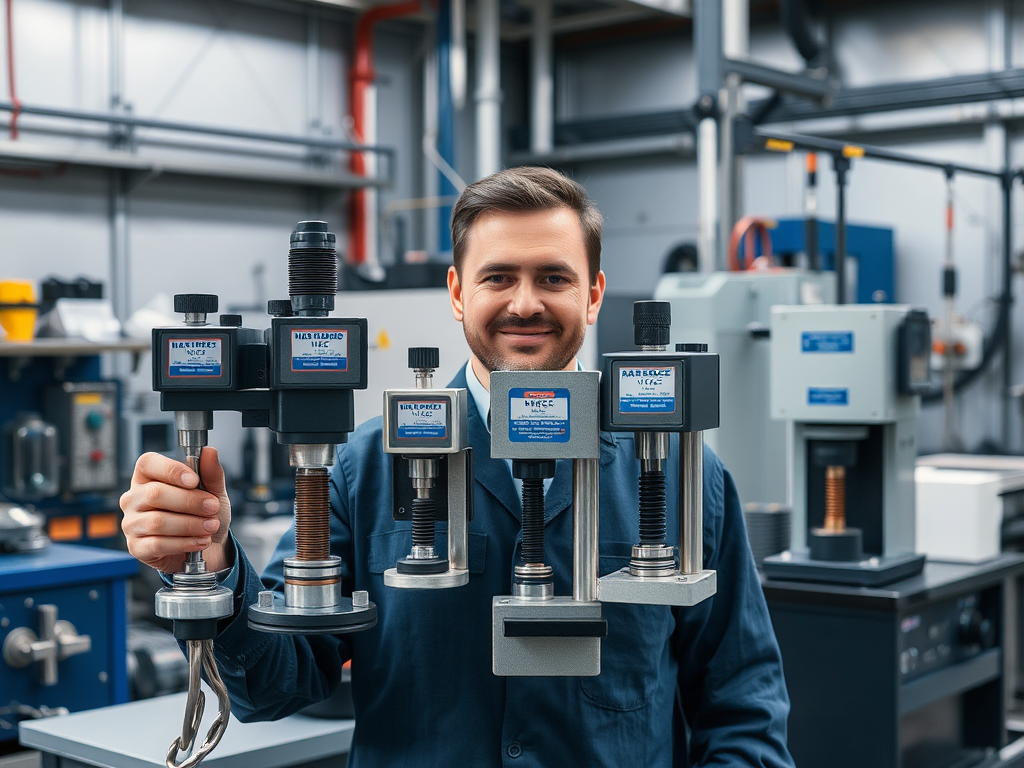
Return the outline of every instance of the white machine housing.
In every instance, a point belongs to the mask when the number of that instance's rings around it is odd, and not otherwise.
[[[897,364],[898,328],[911,307],[901,305],[775,306],[771,314],[771,417],[789,421],[792,476],[792,550],[801,552],[807,548],[807,441],[815,439],[846,439],[855,433],[848,426],[883,425],[882,518],[882,556],[897,556],[915,553],[915,490],[916,430],[919,407],[919,397],[899,394]]]
[[[670,301],[672,314],[671,338],[675,341],[708,343],[710,352],[720,354],[721,427],[705,432],[705,442],[718,454],[732,474],[743,502],[788,503],[786,424],[771,419],[767,387],[769,368],[768,340],[755,331],[769,327],[773,305],[818,305],[835,301],[835,273],[788,269],[766,271],[720,272],[709,274],[680,273],[664,275],[655,290],[654,299]]]

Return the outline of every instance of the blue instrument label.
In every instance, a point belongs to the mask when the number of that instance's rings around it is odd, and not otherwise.
[[[171,378],[220,377],[222,372],[222,340],[218,338],[188,338],[178,339],[170,338],[168,344],[168,370],[167,375]]]
[[[808,405],[846,406],[849,405],[849,389],[845,388],[813,388],[808,388]]]
[[[446,400],[425,400],[423,401],[402,401],[398,402],[397,427],[397,436],[401,439],[415,438],[424,439],[444,439],[447,435],[447,419],[448,405]]]
[[[569,406],[570,393],[567,388],[539,389],[526,389],[518,388],[509,390],[509,441],[514,442],[544,442],[567,443],[570,437]]]
[[[339,330],[306,328],[291,331],[291,371],[329,371],[342,372],[347,370],[348,332]]]
[[[673,413],[676,409],[675,386],[676,370],[674,366],[622,366],[619,370],[619,411],[623,413]]]
[[[846,331],[815,331],[813,332],[803,332],[801,336],[801,352],[806,353],[852,353],[854,349],[854,333]]]

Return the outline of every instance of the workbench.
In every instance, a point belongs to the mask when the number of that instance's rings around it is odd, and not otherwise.
[[[64,716],[24,722],[20,726],[21,745],[42,752],[42,768],[83,768],[88,765],[109,768],[163,768],[167,750],[181,728],[186,696],[182,693]],[[300,765],[306,768],[344,768],[354,729],[354,720],[332,720],[293,715],[275,722],[243,723],[232,717],[220,743],[201,764],[207,768],[277,768]],[[204,738],[215,714],[216,697],[204,683],[207,705],[197,744]]]

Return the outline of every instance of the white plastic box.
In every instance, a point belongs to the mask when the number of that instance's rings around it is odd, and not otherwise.
[[[916,491],[916,531],[917,551],[934,560],[977,563],[996,557],[1001,551],[1002,500],[1000,496],[1002,474],[994,472],[943,469],[927,466],[918,466],[915,471]]]

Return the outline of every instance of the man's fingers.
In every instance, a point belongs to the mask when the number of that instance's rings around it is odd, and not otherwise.
[[[206,446],[200,455],[200,469],[204,486],[209,492],[219,496],[226,493],[226,485],[224,471],[219,461],[219,454],[216,448]]]
[[[156,453],[151,452],[141,455],[136,464],[131,484],[144,483],[155,481],[169,484],[183,488],[194,488],[198,485],[199,479],[185,464]]]
[[[202,538],[211,537],[219,528],[220,524],[216,517],[206,518],[161,511],[150,511],[140,513],[125,521],[123,527],[126,533],[136,537],[187,537]]]
[[[219,510],[220,504],[216,496],[205,491],[188,490],[157,482],[150,482],[128,491],[132,496],[130,503],[136,511],[159,510],[213,518]]]

